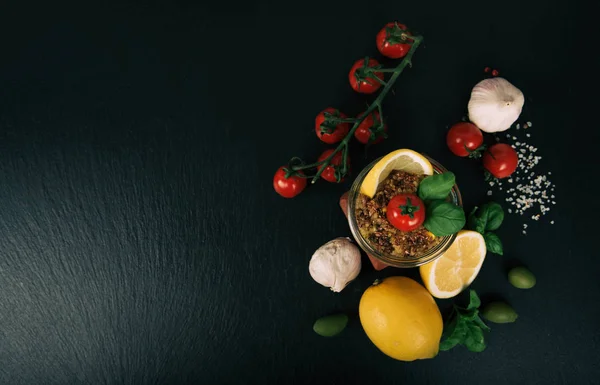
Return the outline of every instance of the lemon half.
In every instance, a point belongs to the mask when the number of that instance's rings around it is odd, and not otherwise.
[[[428,290],[435,298],[450,298],[456,296],[471,284],[478,274],[484,261],[486,254],[486,245],[483,237],[479,232],[463,230],[458,233],[454,242],[443,255],[431,262],[420,267],[420,275]]]
[[[433,175],[433,167],[427,158],[420,154],[412,150],[406,149],[399,149],[388,154],[378,161],[365,177],[360,188],[360,193],[372,198],[375,194],[379,183],[387,178],[391,171],[398,170],[409,172],[415,174]]]

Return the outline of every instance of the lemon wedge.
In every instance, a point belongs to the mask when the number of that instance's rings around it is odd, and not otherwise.
[[[420,267],[420,275],[428,291],[436,298],[450,298],[456,296],[471,284],[478,274],[484,261],[486,254],[486,245],[483,237],[479,232],[463,230],[458,233],[454,242],[443,255],[431,262]]]
[[[399,149],[388,154],[375,164],[366,176],[361,185],[360,189],[360,193],[372,198],[375,194],[379,183],[387,178],[391,171],[396,170],[400,170],[416,174],[433,175],[433,167],[426,157],[412,150],[406,149]]]

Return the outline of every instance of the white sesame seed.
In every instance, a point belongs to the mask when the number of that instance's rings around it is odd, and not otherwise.
[[[527,124],[529,127],[532,127],[532,122],[530,121],[528,121]]]
[[[524,229],[522,232],[525,236],[527,233]]]
[[[509,208],[507,209],[508,213],[512,213],[512,210]]]
[[[554,224],[554,221],[549,222],[552,224]]]
[[[526,134],[526,137],[530,137],[531,136],[528,132],[528,134]]]
[[[490,189],[487,193],[488,196],[491,196],[492,195],[492,191]]]
[[[529,226],[527,224],[523,224],[523,228],[525,229]]]

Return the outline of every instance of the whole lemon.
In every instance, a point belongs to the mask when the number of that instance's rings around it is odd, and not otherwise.
[[[403,361],[432,358],[437,355],[443,328],[443,322],[439,309],[430,293],[421,285],[412,279],[405,277],[396,276],[377,281],[363,293],[359,307],[359,314],[361,323],[369,339],[385,354],[395,359]]]

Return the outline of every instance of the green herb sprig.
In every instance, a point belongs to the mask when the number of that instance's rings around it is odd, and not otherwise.
[[[425,228],[436,236],[446,236],[456,233],[464,227],[466,221],[465,214],[462,208],[446,200],[452,189],[455,183],[455,175],[451,172],[443,172],[445,173],[429,176],[422,180],[419,185],[418,192],[419,197],[425,202],[426,208],[426,218],[423,224]]]
[[[481,208],[475,207],[469,215],[468,222],[468,227],[472,230],[476,231],[483,235],[486,245],[487,250],[496,254],[503,255],[503,246],[499,237],[493,232],[499,228],[504,219],[504,212],[502,208],[498,203],[491,202],[483,205]]]
[[[489,332],[490,328],[483,322],[479,315],[479,309],[481,302],[475,290],[470,290],[470,301],[468,307],[464,308],[454,305],[452,314],[444,327],[440,349],[442,351],[446,351],[451,349],[458,345],[462,345],[472,352],[482,352],[486,347],[484,332]]]

